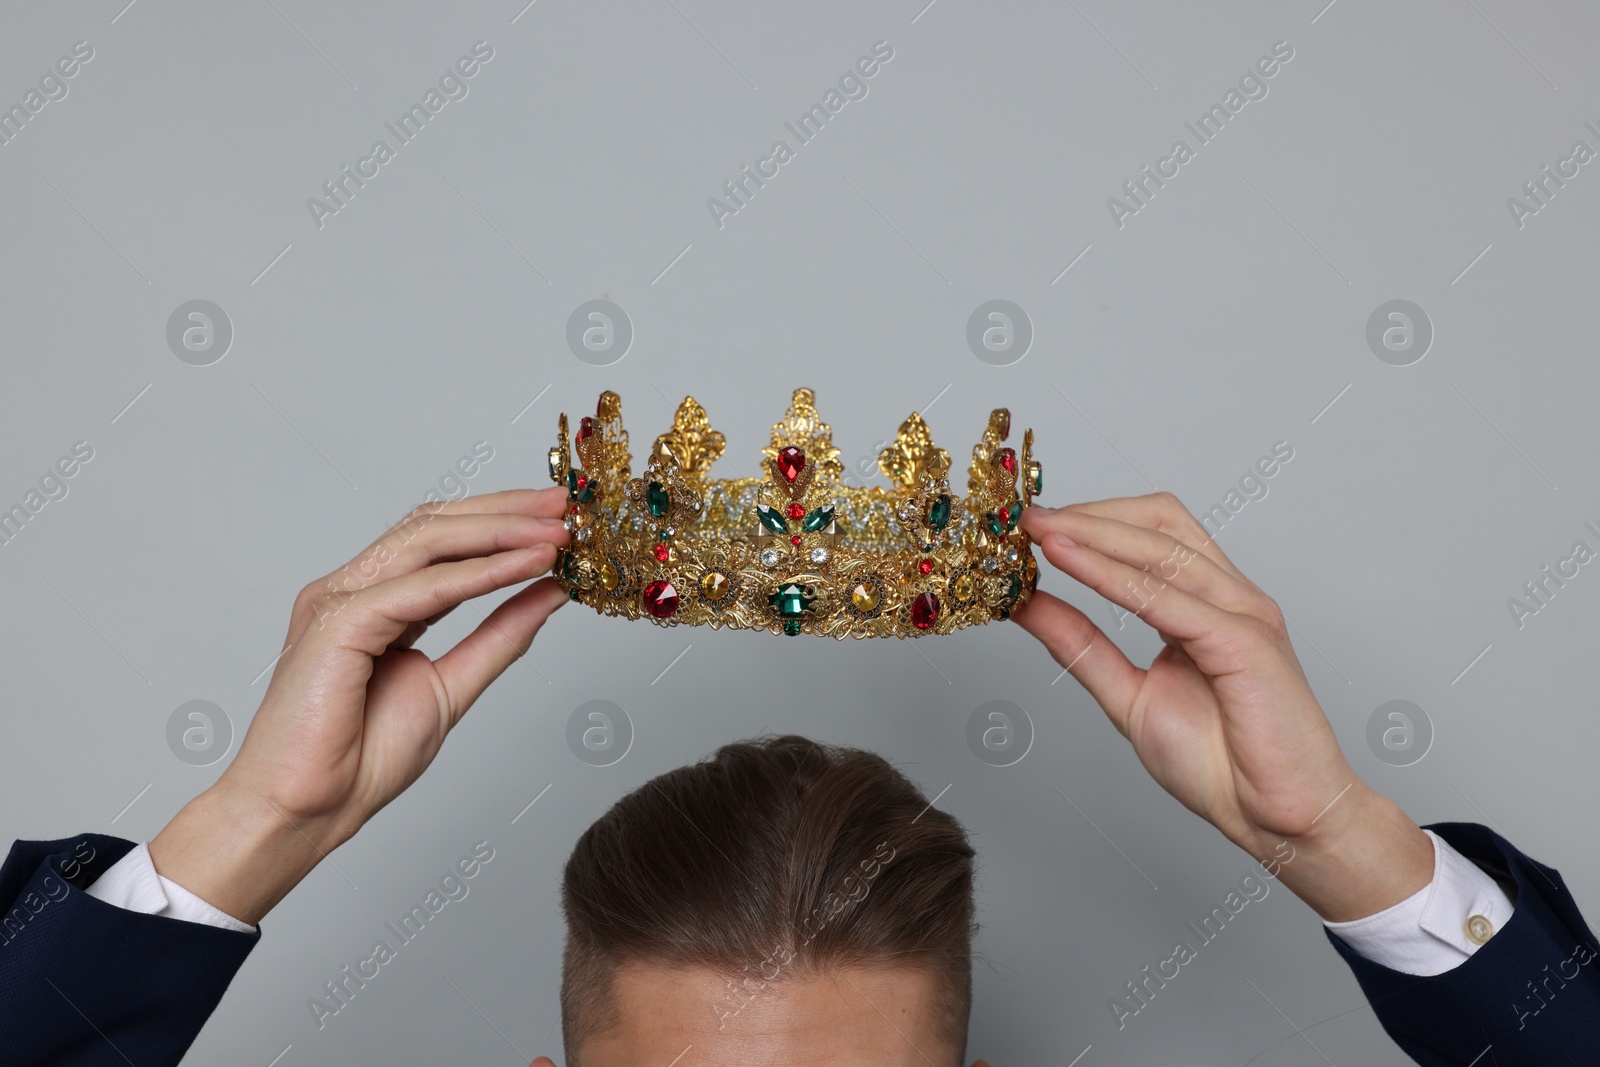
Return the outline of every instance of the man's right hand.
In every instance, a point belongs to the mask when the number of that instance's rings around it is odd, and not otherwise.
[[[505,600],[465,638],[435,661],[411,646],[427,629],[464,601],[533,579],[549,570],[568,535],[562,523],[566,491],[556,486],[545,490],[513,490],[421,507],[341,569],[304,587],[295,602],[283,650],[269,687],[234,760],[214,785],[184,807],[149,845],[157,871],[230,915],[254,925],[327,854],[418,778],[436,756],[446,736],[486,687],[524,653],[547,618],[568,598],[553,578],[542,579]]]

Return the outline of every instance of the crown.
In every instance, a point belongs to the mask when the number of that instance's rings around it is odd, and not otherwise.
[[[1036,589],[1037,565],[1017,519],[1043,485],[1040,464],[1031,457],[1032,429],[1024,432],[1021,453],[1001,445],[1011,430],[1009,410],[996,408],[972,454],[965,499],[951,490],[949,453],[937,447],[920,413],[912,412],[877,461],[893,488],[846,485],[829,425],[821,421],[810,389],[796,389],[784,420],[774,424],[758,477],[710,479],[707,472],[726,444],[692,396],[678,407],[672,429],[656,438],[643,472],[634,478],[618,393],[601,392],[595,415],[582,418],[569,446],[567,415],[560,415],[557,444],[549,450],[549,474],[567,488],[569,544],[559,554],[554,572],[571,597],[607,614],[678,624],[857,637],[915,637],[1005,618]]]

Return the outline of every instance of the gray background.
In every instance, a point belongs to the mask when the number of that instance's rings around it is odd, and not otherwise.
[[[638,454],[692,392],[731,442],[718,471],[749,470],[795,385],[809,385],[852,464],[921,407],[941,444],[964,458],[993,405],[1037,430],[1049,504],[1169,489],[1203,512],[1279,439],[1296,453],[1218,540],[1286,608],[1305,667],[1358,771],[1417,818],[1486,821],[1567,875],[1582,906],[1600,912],[1600,862],[1592,849],[1593,658],[1600,580],[1589,566],[1520,630],[1505,602],[1599,521],[1591,258],[1600,210],[1600,164],[1591,164],[1520,230],[1504,202],[1600,119],[1600,10],[1576,2],[1018,3],[816,3],[765,10],[704,0],[426,4],[117,1],[6,10],[0,99],[9,105],[80,38],[96,56],[0,155],[1,502],[9,507],[78,439],[96,456],[0,555],[6,670],[0,837],[55,837],[93,829],[145,840],[225,766],[189,767],[167,749],[167,717],[189,699],[215,700],[243,734],[299,587],[344,562],[420,499],[478,439],[496,449],[471,491],[541,484],[557,412],[588,413],[600,389],[618,389]],[[559,867],[579,832],[623,791],[732,739],[778,729],[883,751],[969,826],[982,853],[980,965],[970,1051],[1002,1064],[1401,1064],[1311,912],[1278,886],[1119,1033],[1106,1001],[1232,888],[1250,861],[1156,788],[1086,694],[1019,630],[1002,624],[932,642],[842,643],[630,625],[569,609],[474,710],[427,775],[284,901],[190,1058],[190,1063],[515,1062],[558,1049]],[[428,930],[319,1033],[305,1002],[481,839],[497,856]],[[880,38],[896,50],[869,88],[719,231],[704,204]],[[469,87],[320,231],[304,204],[480,38],[496,51]],[[1105,203],[1280,39],[1296,50],[1269,87],[1121,230]],[[602,296],[626,308],[637,333],[630,353],[606,369],[580,363],[564,344],[569,312]],[[588,699],[612,699],[632,717],[633,749],[610,768],[587,767],[565,745],[567,715]],[[1427,358],[1404,368],[1381,363],[1364,341],[1371,311],[1396,297],[1420,304],[1436,330]],[[967,716],[994,697],[1022,705],[1038,735],[1021,763],[993,768],[967,749]],[[966,348],[967,315],[994,297],[1025,308],[1037,337],[1020,363],[990,367]],[[1367,749],[1366,719],[1391,698],[1422,706],[1436,734],[1425,760],[1396,769]],[[167,349],[167,317],[192,298],[220,304],[236,331],[225,359],[195,368]],[[1087,609],[1134,657],[1148,662],[1159,640],[1053,571],[1041,583]],[[478,620],[469,609],[428,639],[439,652]]]

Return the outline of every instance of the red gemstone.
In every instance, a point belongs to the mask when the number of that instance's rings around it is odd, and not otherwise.
[[[793,502],[787,507],[786,512],[789,519],[798,521],[803,518],[806,512],[804,507],[798,502]]]
[[[1001,523],[1005,525],[1010,525],[1010,507],[1004,507],[998,512],[998,517]]]
[[[656,580],[647,584],[643,591],[643,604],[647,611],[656,618],[664,618],[673,614],[678,606],[678,593],[670,582],[663,580]]]
[[[575,515],[579,513],[580,509],[578,504],[575,503],[570,506],[570,513]]]
[[[998,461],[1008,474],[1015,474],[1017,467],[1017,459],[1015,451],[1009,447],[1000,450],[997,454]]]
[[[583,443],[593,431],[594,425],[594,421],[592,417],[588,416],[584,416],[581,420],[575,439],[576,443]]]
[[[937,621],[940,611],[939,601],[936,595],[925,592],[917,596],[913,601],[910,608],[910,614],[913,625],[920,629],[925,630],[929,628]]]
[[[670,555],[670,550],[668,545],[664,544],[656,544],[653,549],[654,555],[657,560],[661,562],[667,562]]]
[[[794,545],[799,545],[802,539],[800,534],[796,534],[791,536],[791,543]]]
[[[923,575],[927,575],[931,573],[933,566],[931,559],[925,558],[919,560],[918,567],[919,573]]]
[[[588,483],[587,475],[579,474],[576,479],[576,489],[583,489]]]
[[[806,464],[806,458],[802,450],[795,446],[788,446],[779,451],[777,461],[779,471],[788,482],[792,483],[804,468]]]

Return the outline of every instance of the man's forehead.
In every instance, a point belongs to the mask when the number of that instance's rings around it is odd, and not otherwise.
[[[780,974],[767,981],[754,966],[737,979],[712,969],[635,963],[616,971],[611,1015],[614,1025],[584,1041],[582,1067],[633,1067],[648,1063],[677,1067],[781,1067],[804,1064],[808,1067],[923,1067],[955,1063],[956,1052],[946,1047],[937,1005],[938,985],[929,973],[916,967],[850,966],[802,976]]]

